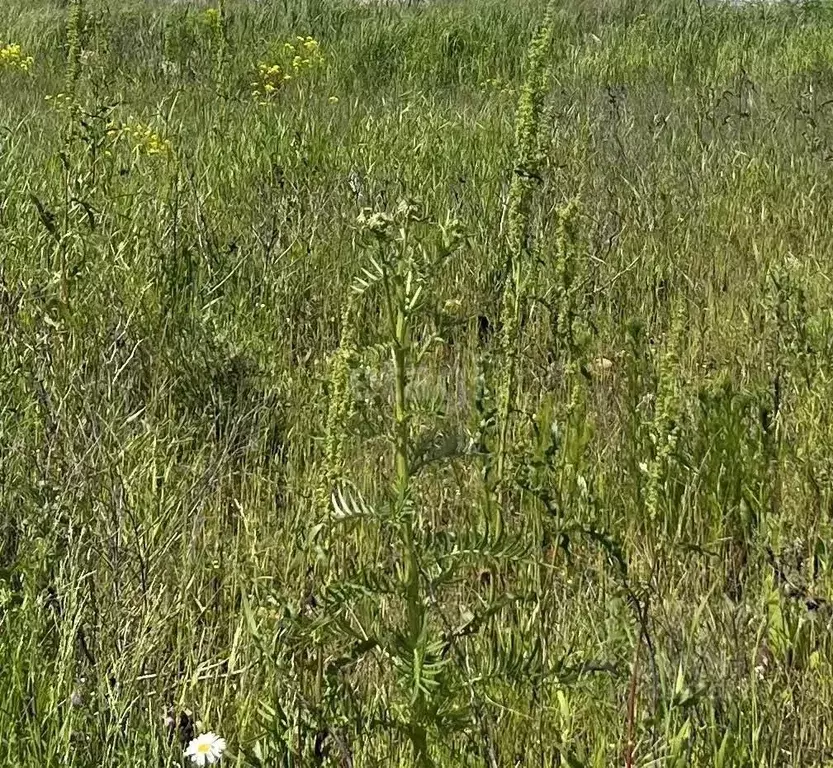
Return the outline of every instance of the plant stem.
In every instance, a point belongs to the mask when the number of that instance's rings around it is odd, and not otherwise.
[[[413,510],[409,506],[410,484],[410,462],[409,458],[410,418],[407,397],[410,329],[406,280],[398,273],[391,284],[391,279],[384,280],[384,300],[392,337],[392,359],[394,370],[394,466],[397,510],[401,518],[402,542],[405,561],[405,583],[407,607],[408,644],[415,658],[422,655],[421,648],[425,618],[425,611],[420,592],[420,571],[415,539]],[[418,694],[412,704],[408,733],[412,744],[415,766],[431,766],[427,750],[427,735],[423,722],[423,696]],[[402,249],[403,262],[407,253],[407,240],[403,236]]]

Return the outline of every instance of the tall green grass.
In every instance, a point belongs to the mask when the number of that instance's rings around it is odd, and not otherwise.
[[[181,765],[183,744],[202,728],[228,738],[227,764],[251,766],[800,766],[833,764],[830,620],[833,415],[830,202],[833,17],[824,5],[735,7],[704,3],[542,2],[449,0],[407,8],[340,1],[199,3],[9,0],[0,6],[0,46],[19,43],[32,68],[0,67],[0,762],[20,766]],[[258,64],[275,64],[299,35],[318,41],[325,63],[304,68],[273,92],[265,90]]]

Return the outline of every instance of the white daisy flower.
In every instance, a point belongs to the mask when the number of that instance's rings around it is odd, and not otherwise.
[[[226,748],[226,740],[211,732],[207,732],[192,740],[186,749],[185,754],[194,764],[200,768],[218,762],[222,754]]]

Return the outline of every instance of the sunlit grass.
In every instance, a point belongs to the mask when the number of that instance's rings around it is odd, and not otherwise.
[[[570,2],[554,6],[550,36],[538,33],[546,2],[449,0],[407,8],[341,1],[188,3],[83,1],[74,46],[64,3],[7,0],[0,5],[0,708],[0,764],[21,766],[182,765],[199,734],[223,734],[222,764],[260,766],[347,765],[804,766],[830,763],[833,425],[830,200],[833,15],[823,4],[739,7],[714,3]],[[540,67],[529,51],[532,39],[547,41]]]

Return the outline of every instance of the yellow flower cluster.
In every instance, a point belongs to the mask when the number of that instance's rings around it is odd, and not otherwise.
[[[252,84],[257,88],[261,88],[262,92],[268,95],[274,93],[283,83],[292,79],[291,75],[283,70],[281,66],[277,64],[270,64],[262,63],[258,66],[260,77],[260,82]],[[259,95],[258,90],[254,94]]]
[[[29,71],[34,62],[33,57],[25,55],[20,44],[8,44],[0,48],[0,69],[15,69],[26,72]]]
[[[316,69],[324,64],[324,57],[318,41],[311,37],[303,37],[299,36],[293,41],[287,41],[281,46],[279,54],[268,62],[261,62],[258,66],[259,80],[253,84],[253,97],[258,98],[272,96],[283,85],[309,71]]]
[[[324,63],[324,57],[319,44],[315,39],[309,36],[305,38],[298,36],[294,44],[290,42],[284,43],[284,49],[287,54],[293,54],[292,65],[294,71],[298,72],[308,69],[312,69],[321,65]]]
[[[123,131],[132,141],[134,151],[138,153],[150,156],[168,156],[172,154],[172,147],[170,141],[164,138],[150,126],[146,124],[137,122],[130,122],[124,126]]]

